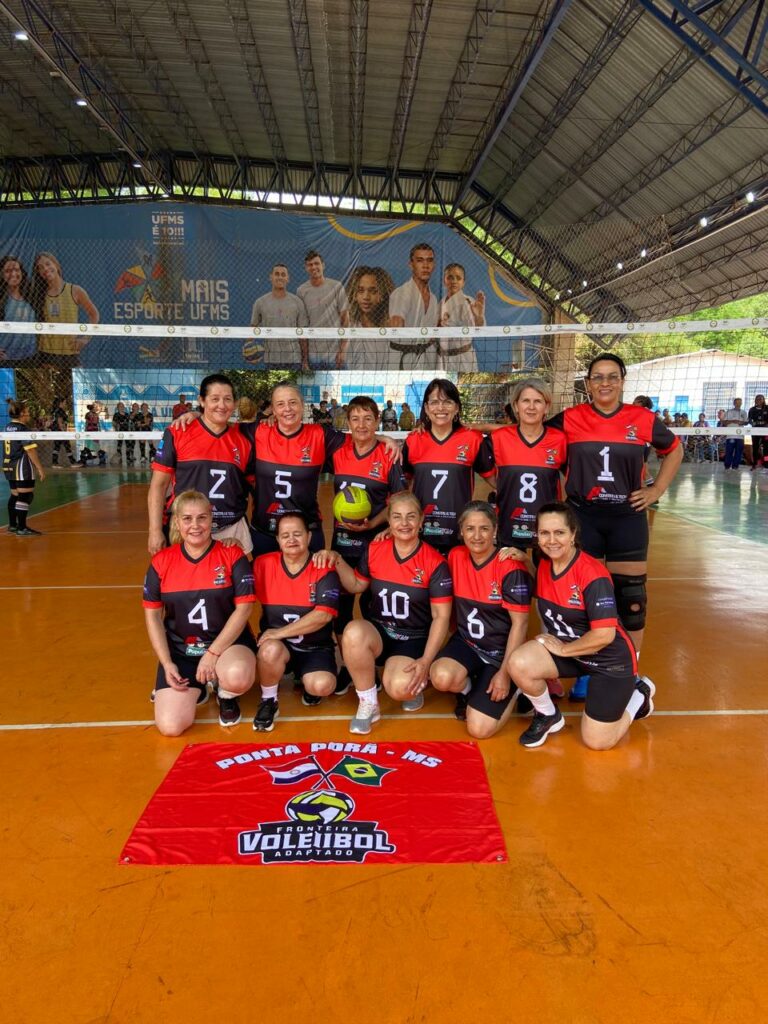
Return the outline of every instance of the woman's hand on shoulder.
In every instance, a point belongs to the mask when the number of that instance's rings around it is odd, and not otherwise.
[[[184,432],[188,426],[192,424],[195,420],[200,418],[200,413],[193,411],[191,411],[183,414],[173,421],[170,426],[172,430],[180,430]]]
[[[338,552],[325,549],[314,553],[312,557],[312,561],[314,566],[321,569],[335,569],[341,560],[341,557]]]
[[[504,546],[499,549],[499,561],[515,560],[527,562],[527,555],[525,551],[512,546]]]

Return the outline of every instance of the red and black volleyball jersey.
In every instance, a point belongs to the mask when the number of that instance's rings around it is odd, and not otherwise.
[[[37,443],[32,440],[23,441],[6,438],[3,443],[3,454],[2,467],[4,472],[12,471],[15,465],[20,462],[28,451],[37,448]],[[12,420],[7,425],[5,429],[8,433],[26,432],[30,429],[28,425]]]
[[[359,456],[351,437],[347,436],[344,443],[332,456],[331,464],[334,476],[334,494],[338,493],[347,486],[354,486],[365,490],[371,502],[370,520],[378,515],[386,506],[390,495],[406,488],[406,484],[401,465],[395,462],[393,454],[382,442],[378,442],[368,453]],[[334,522],[332,549],[341,553],[349,564],[356,564],[365,549],[381,527],[376,527],[369,531],[359,532],[347,530],[342,523]]]
[[[357,577],[370,583],[370,616],[391,638],[403,640],[428,636],[432,620],[430,603],[451,602],[453,592],[452,581],[447,561],[429,544],[421,542],[412,554],[405,559],[399,558],[392,538],[370,545],[355,569]]]
[[[525,565],[517,560],[500,561],[499,552],[495,550],[484,563],[477,565],[465,545],[460,545],[449,551],[448,562],[453,582],[455,619],[458,635],[485,661],[498,666],[503,660],[510,628],[509,612],[525,613],[529,611],[533,588],[533,580]]]
[[[253,570],[241,547],[214,541],[204,555],[196,559],[191,558],[180,543],[161,550],[153,557],[144,581],[143,604],[144,608],[165,608],[164,624],[171,652],[200,657],[215,640],[238,604],[255,602]]]
[[[412,491],[421,502],[425,517],[422,533],[425,540],[443,547],[450,546],[458,541],[458,516],[472,497],[475,471],[490,474],[480,454],[483,438],[482,432],[459,425],[444,441],[437,440],[431,431],[413,432],[406,439],[403,450],[403,468],[413,479]]]
[[[336,570],[320,569],[315,566],[310,555],[305,565],[298,573],[293,574],[288,570],[281,552],[272,552],[255,559],[255,593],[262,606],[261,630],[272,628],[277,629],[297,620],[314,610],[325,611],[335,618],[338,613],[340,582]],[[333,648],[332,626],[331,621],[313,633],[290,638],[284,641],[291,648],[304,651]]]
[[[631,509],[628,496],[641,487],[645,474],[644,445],[650,444],[663,456],[679,445],[679,440],[652,411],[639,406],[622,404],[613,414],[602,414],[590,402],[567,409],[550,419],[546,425],[563,430],[568,444],[565,494],[577,504],[585,504],[625,512]]]
[[[522,542],[524,546],[529,546],[536,537],[536,516],[541,505],[561,499],[560,471],[566,464],[567,442],[562,431],[549,426],[545,427],[540,437],[535,442],[528,442],[515,424],[495,431],[484,439],[482,453],[488,469],[495,466],[497,474],[497,494],[499,520],[498,537],[500,545],[513,545]]]
[[[346,435],[324,424],[303,424],[295,433],[288,435],[282,433],[277,427],[263,422],[259,424],[244,424],[245,432],[254,438],[255,454],[255,485],[252,521],[255,528],[275,535],[279,518],[287,512],[299,510],[308,517],[313,526],[321,522],[317,493],[320,475],[327,459],[344,443]]]
[[[577,657],[579,661],[591,667],[615,674],[629,674],[637,670],[635,650],[618,618],[614,590],[610,574],[603,563],[582,551],[578,551],[563,573],[554,575],[551,560],[543,558],[538,567],[535,594],[541,619],[546,631],[567,644],[583,636],[592,629],[607,627],[616,628],[616,634],[612,642],[597,653]]]
[[[189,424],[185,431],[166,429],[152,464],[152,470],[166,473],[173,477],[173,487],[166,506],[166,515],[175,496],[187,490],[194,490],[205,494],[211,503],[214,529],[221,529],[239,521],[246,514],[248,496],[253,474],[252,444],[237,425],[231,425],[218,435],[212,431],[199,419]]]

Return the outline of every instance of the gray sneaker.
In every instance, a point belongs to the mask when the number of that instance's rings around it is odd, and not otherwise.
[[[415,712],[421,710],[424,705],[424,693],[419,693],[418,695],[411,699],[402,702],[401,707],[404,712]]]
[[[381,716],[379,705],[364,705],[361,702],[355,716],[350,720],[349,731],[354,734],[364,735],[370,733],[372,725],[380,720]]]

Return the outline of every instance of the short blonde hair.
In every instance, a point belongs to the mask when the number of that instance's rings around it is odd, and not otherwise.
[[[552,405],[552,392],[551,388],[543,379],[536,377],[531,377],[517,383],[514,387],[510,401],[513,409],[518,402],[523,391],[530,388],[538,392],[544,398],[548,405]]]
[[[169,534],[171,544],[176,544],[180,542],[181,536],[178,526],[178,519],[186,505],[196,503],[203,505],[210,511],[211,509],[211,504],[207,496],[200,492],[192,490],[187,490],[179,494],[175,499],[172,505],[170,521]]]
[[[388,508],[388,518],[395,503],[410,503],[415,506],[420,516],[424,513],[420,502],[418,498],[412,491],[406,490],[402,490],[392,495],[389,499]]]

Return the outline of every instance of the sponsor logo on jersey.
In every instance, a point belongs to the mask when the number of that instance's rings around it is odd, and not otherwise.
[[[634,441],[638,440],[637,431],[637,427],[633,424],[631,424],[626,427],[626,434],[625,439],[628,441]]]
[[[494,580],[491,584],[489,599],[491,601],[501,601],[502,597],[500,589],[498,582]]]
[[[214,586],[223,586],[227,584],[226,569],[224,565],[218,565],[214,567]]]
[[[312,581],[309,585],[309,600],[311,604],[315,604],[316,600],[316,584]]]
[[[523,517],[525,513],[525,507],[516,507],[511,511],[509,519],[517,519]]]
[[[233,445],[232,452],[234,463],[239,466],[241,462],[239,449]]]
[[[434,503],[425,506],[423,510],[424,517],[425,516],[431,515],[436,511],[437,507]]]
[[[417,567],[414,571],[412,582],[417,585],[422,585],[424,581],[425,574],[425,570]]]
[[[456,454],[456,458],[458,462],[466,463],[468,459],[469,453],[469,444],[462,444],[457,446]]]
[[[582,600],[581,590],[579,584],[571,584],[570,589],[571,593],[568,599],[568,604],[574,606],[581,606]]]
[[[547,465],[555,465],[557,460],[558,450],[557,448],[546,448],[545,451],[545,460]]]
[[[586,496],[586,501],[590,502],[596,500],[604,494],[603,488],[600,485],[591,489]]]
[[[374,479],[381,479],[383,466],[382,462],[377,460],[372,463],[369,472],[369,476]]]
[[[268,506],[266,510],[266,514],[271,515],[275,515],[279,513],[283,512],[283,507],[281,502],[273,502]]]
[[[311,446],[307,444],[302,446],[301,449],[300,462],[303,464],[309,464],[311,461]]]

